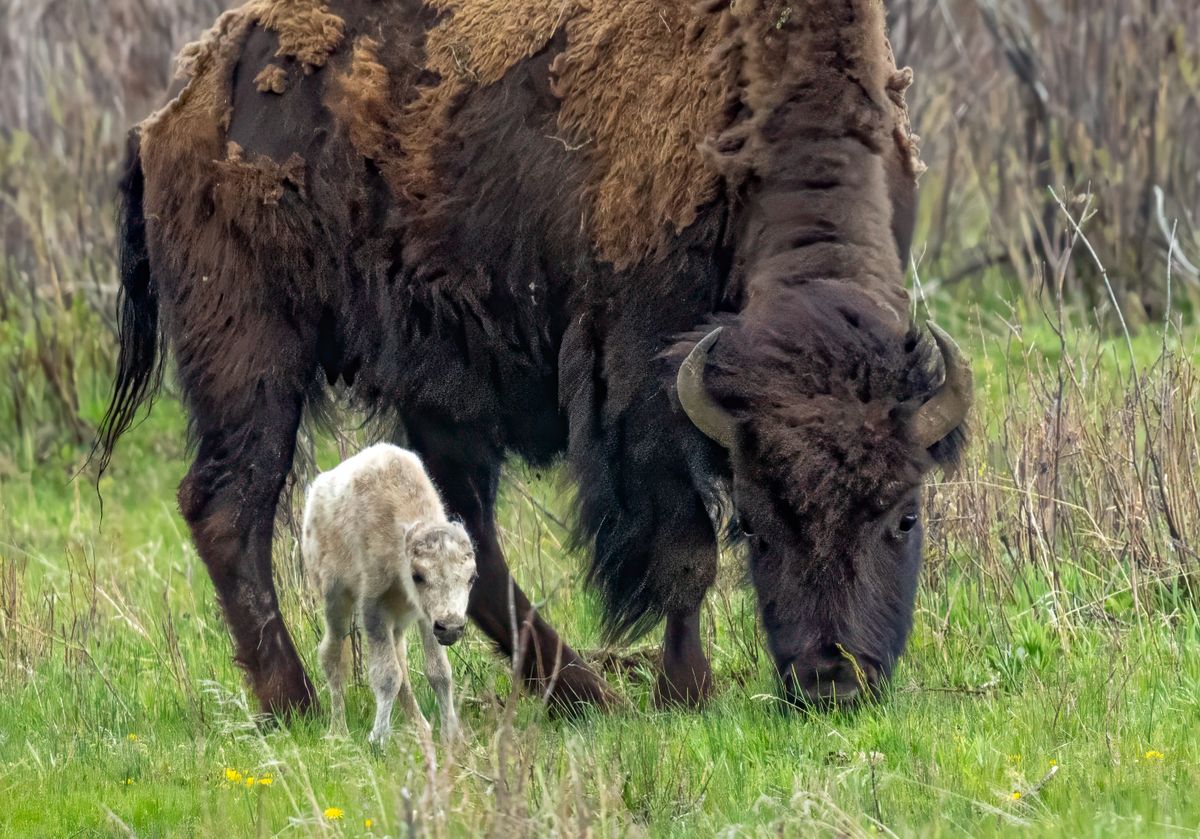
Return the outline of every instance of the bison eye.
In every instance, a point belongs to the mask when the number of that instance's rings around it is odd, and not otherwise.
[[[911,532],[916,526],[918,522],[918,515],[909,513],[901,518],[898,527],[899,532],[903,534]]]
[[[426,580],[425,576],[420,573],[416,572],[412,574],[412,579],[415,584],[419,586],[425,584]]]

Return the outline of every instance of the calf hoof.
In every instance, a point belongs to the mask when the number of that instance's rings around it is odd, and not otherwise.
[[[712,689],[712,671],[706,667],[697,671],[689,669],[683,672],[670,673],[666,671],[661,671],[656,682],[654,694],[654,702],[656,707],[664,709],[673,708],[698,708],[704,705],[710,697]]]

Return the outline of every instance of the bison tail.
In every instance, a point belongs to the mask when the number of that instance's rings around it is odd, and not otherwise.
[[[118,225],[120,278],[118,332],[119,352],[118,367],[111,398],[92,450],[92,459],[98,455],[99,475],[107,469],[117,440],[132,425],[141,406],[151,404],[162,383],[164,346],[159,327],[159,305],[157,289],[151,273],[146,241],[146,227],[143,201],[144,181],[138,133],[134,131],[129,136],[123,174],[118,186],[119,194]]]

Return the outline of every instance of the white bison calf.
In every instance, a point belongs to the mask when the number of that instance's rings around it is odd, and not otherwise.
[[[404,710],[422,725],[428,725],[417,706],[409,678],[404,632],[414,620],[419,624],[425,651],[427,677],[441,707],[443,738],[455,737],[458,729],[449,660],[443,647],[454,643],[463,635],[469,593],[476,576],[474,554],[468,535],[460,524],[449,522],[436,491],[418,456],[394,445],[374,445],[317,477],[308,491],[303,528],[302,555],[314,588],[323,601],[328,626],[318,654],[330,686],[332,712],[331,733],[346,734],[344,697],[345,649],[356,607],[366,634],[369,682],[376,700],[376,715],[369,741],[382,744],[390,733],[392,707],[398,694]]]

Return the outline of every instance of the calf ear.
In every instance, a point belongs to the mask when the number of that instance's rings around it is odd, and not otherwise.
[[[416,521],[403,526],[402,533],[402,538],[401,549],[407,551],[413,540],[418,524]]]
[[[472,545],[472,541],[470,536],[464,525],[461,521],[456,520],[451,523],[456,534],[468,545]]]

